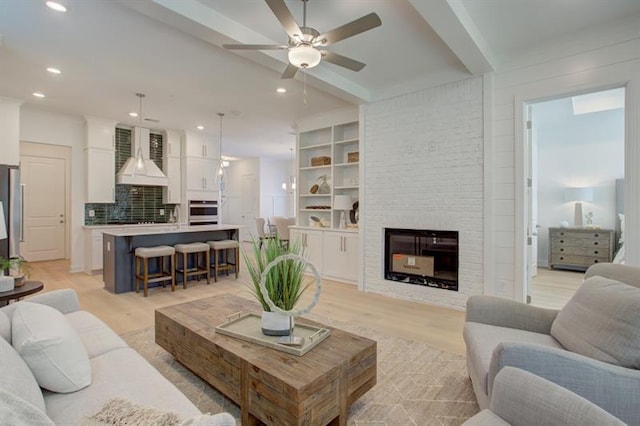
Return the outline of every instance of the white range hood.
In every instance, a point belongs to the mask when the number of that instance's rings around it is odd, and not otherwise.
[[[132,150],[131,155],[116,175],[116,184],[122,184],[148,186],[168,186],[168,179],[162,171],[150,158],[150,130],[145,128],[138,127],[134,127],[132,133]]]

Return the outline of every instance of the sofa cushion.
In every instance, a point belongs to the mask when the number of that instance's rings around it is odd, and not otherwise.
[[[51,307],[35,303],[19,302],[19,306],[14,311],[12,322],[12,344],[28,365],[40,386],[53,392],[74,392],[87,386],[91,383],[91,370],[87,352],[78,335],[71,327],[62,313]]]
[[[495,348],[502,342],[528,343],[557,348],[563,348],[554,338],[549,335],[522,330],[471,322],[466,322],[464,326],[464,338],[467,349],[468,364],[472,370],[468,372],[474,380],[480,380],[480,383],[474,383],[488,395],[488,376],[492,355]]]
[[[7,314],[2,311],[0,311],[0,337],[1,337],[6,341],[10,343],[11,343],[11,321],[7,315]]]
[[[0,419],[2,419],[2,424],[7,425],[51,426],[56,426],[47,416],[43,411],[13,393],[0,389]]]
[[[640,288],[599,276],[592,276],[583,283],[558,315],[552,325],[551,334],[570,351],[605,362],[630,368],[640,369]]]
[[[64,315],[71,326],[77,333],[87,351],[89,358],[93,358],[115,349],[129,347],[115,332],[99,319],[90,313],[85,311],[77,311]]]
[[[199,410],[171,383],[134,350],[130,348],[114,349],[91,359],[92,382],[90,386],[72,394],[65,394],[43,391],[48,416],[57,424],[78,424],[83,417],[89,416],[99,411],[107,401],[116,396],[126,398],[138,404],[174,412],[184,419],[201,414]],[[174,380],[181,380],[178,376]]]
[[[33,374],[25,362],[11,345],[3,339],[0,339],[0,390],[4,390],[14,394],[20,398],[43,412],[45,411],[45,404],[41,390]]]

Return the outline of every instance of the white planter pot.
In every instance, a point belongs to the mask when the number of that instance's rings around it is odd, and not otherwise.
[[[14,278],[11,276],[0,276],[0,292],[2,292],[9,291],[14,289]]]
[[[261,325],[263,334],[273,336],[289,336],[291,328],[293,328],[294,321],[293,317],[276,312],[262,311],[262,320]]]

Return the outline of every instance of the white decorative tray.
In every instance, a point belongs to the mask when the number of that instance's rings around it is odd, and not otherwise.
[[[295,324],[293,334],[295,337],[299,337],[303,339],[302,345],[298,346],[292,346],[279,343],[280,336],[267,336],[262,333],[261,322],[261,315],[253,313],[245,313],[233,318],[235,315],[230,316],[228,321],[216,327],[218,333],[230,336],[271,348],[295,355],[301,356],[305,354],[316,346],[330,335],[330,330],[325,328],[317,327],[305,324]]]

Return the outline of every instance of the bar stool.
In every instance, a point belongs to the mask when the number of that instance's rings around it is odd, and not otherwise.
[[[201,275],[206,275],[207,283],[208,285],[210,282],[210,271],[208,266],[210,262],[210,248],[208,244],[195,242],[196,243],[180,244],[175,245],[175,252],[183,255],[177,257],[176,264],[176,272],[181,272],[183,275],[183,288],[187,289],[187,281],[189,276],[195,276],[197,281],[199,281]],[[188,266],[189,254],[194,254],[194,268],[189,268]],[[180,258],[182,258],[182,269],[180,269]],[[204,257],[204,266],[201,266],[203,261],[200,256]]]
[[[155,247],[139,247],[135,249],[135,273],[136,293],[139,293],[139,282],[143,281],[143,291],[144,297],[147,297],[149,283],[162,282],[163,287],[166,287],[166,281],[171,280],[171,290],[175,292],[175,277],[174,273],[175,263],[175,248],[168,246],[157,246]],[[149,274],[149,259],[156,258],[160,259],[159,271]],[[170,257],[170,269],[166,272],[165,261],[166,257]],[[143,271],[141,274],[140,267],[141,262],[143,266]]]
[[[237,280],[239,274],[239,243],[235,240],[221,240],[217,241],[209,241],[207,242],[213,252],[213,264],[210,266],[214,268],[214,281],[217,283],[218,273],[222,271],[226,271],[228,277],[229,271],[233,266]],[[219,263],[221,251],[225,262]],[[233,254],[233,262],[230,261],[230,255]]]

